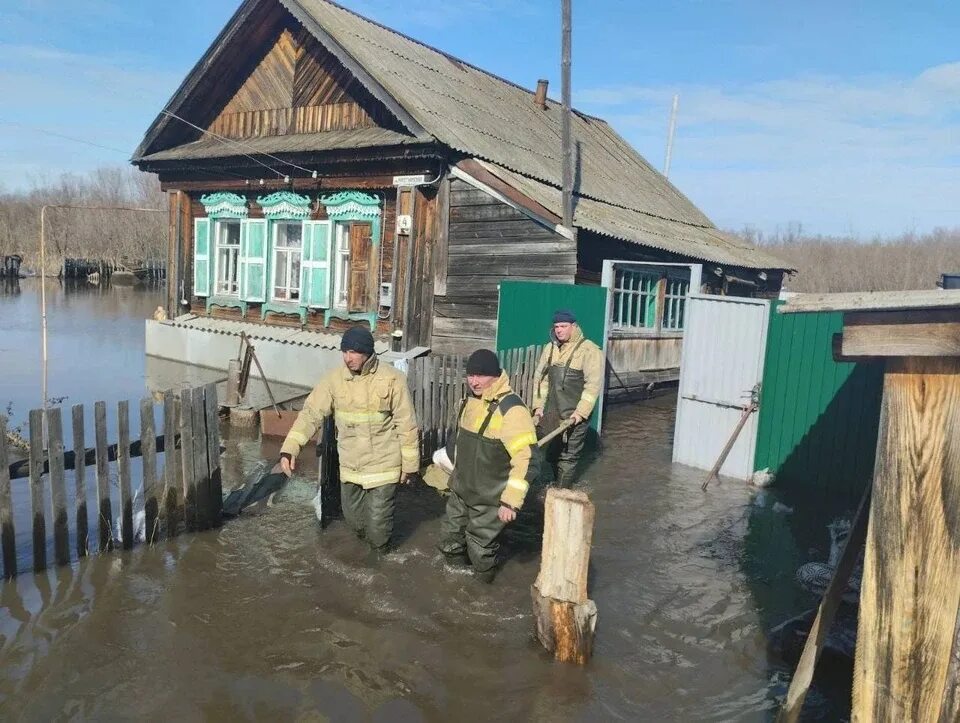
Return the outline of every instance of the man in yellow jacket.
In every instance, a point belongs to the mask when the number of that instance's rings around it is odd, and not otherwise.
[[[605,361],[603,351],[593,342],[584,336],[572,311],[559,310],[554,313],[550,344],[545,347],[535,371],[534,416],[540,435],[544,436],[554,430],[565,420],[573,419],[573,427],[547,444],[545,456],[553,468],[556,484],[561,487],[569,487],[573,484],[576,468],[584,448],[590,419],[602,388]]]
[[[394,504],[397,484],[419,471],[418,430],[413,406],[404,376],[388,364],[381,364],[374,352],[374,340],[370,332],[360,327],[353,327],[344,334],[341,343],[344,365],[324,375],[308,397],[281,448],[281,468],[289,477],[295,468],[295,461],[302,448],[320,430],[324,417],[333,414],[337,432],[342,506],[345,520],[359,537],[366,540],[374,551],[387,551],[393,530]]]
[[[530,412],[510,387],[507,375],[502,372],[496,355],[490,350],[482,349],[473,353],[467,361],[466,372],[470,395],[461,403],[455,439],[447,448],[453,464],[440,550],[448,559],[461,560],[466,555],[480,580],[491,582],[495,574],[499,545],[498,538],[505,525],[515,520],[527,494],[529,485],[539,474],[539,452],[534,424]]]

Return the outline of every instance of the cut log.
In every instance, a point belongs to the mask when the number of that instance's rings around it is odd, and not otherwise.
[[[588,573],[595,509],[585,492],[551,488],[546,496],[543,547],[540,572],[531,590],[537,638],[558,661],[585,664],[591,656],[597,616],[596,606],[587,596]]]

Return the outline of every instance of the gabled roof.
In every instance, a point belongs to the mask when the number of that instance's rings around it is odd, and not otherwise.
[[[167,109],[177,112],[177,103],[184,103],[197,79],[210,67],[215,55],[259,4],[278,2],[345,66],[374,98],[384,104],[417,142],[434,139],[453,149],[493,163],[515,177],[517,187],[546,205],[543,199],[554,195],[561,184],[561,105],[549,100],[545,110],[535,105],[531,91],[365,18],[327,0],[247,0],[171,101]],[[751,268],[789,268],[786,264],[715,228],[708,218],[663,176],[649,164],[603,120],[575,112],[573,130],[576,163],[577,226],[628,241],[672,251],[689,257]],[[138,159],[163,160],[172,150],[153,147],[166,120],[156,120],[136,153]]]

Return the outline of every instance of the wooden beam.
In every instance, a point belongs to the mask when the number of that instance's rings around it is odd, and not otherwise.
[[[947,689],[947,677],[960,599],[960,360],[912,357],[887,360],[873,492],[860,600],[859,625],[854,675],[852,719],[864,721],[937,721]]]
[[[437,198],[436,231],[436,248],[433,256],[434,272],[434,296],[446,296],[449,255],[449,225],[451,216],[450,207],[450,180],[448,175],[440,181]]]
[[[831,348],[833,361],[840,363],[881,363],[882,359],[876,357],[864,356],[848,356],[843,354],[843,332],[833,334],[831,338]]]
[[[844,314],[843,341],[841,351],[844,356],[861,357],[937,357],[960,356],[960,309],[931,309],[927,310],[849,312]]]
[[[228,178],[205,180],[179,180],[161,181],[161,189],[165,191],[173,191],[177,190],[199,192],[215,191],[219,190],[226,191],[247,192],[255,194],[278,190],[294,190],[304,192],[331,192],[335,189],[343,188],[362,189],[384,189],[393,188],[393,175],[371,175],[369,176],[326,176],[318,179],[304,178],[291,178],[289,182],[279,179],[265,179],[262,185],[256,180],[248,182],[242,179]]]
[[[864,492],[848,537],[833,575],[823,596],[778,718],[776,723],[794,723],[799,720],[806,695],[813,681],[814,671],[832,625],[843,594],[863,546],[866,535],[871,491],[869,486]]]

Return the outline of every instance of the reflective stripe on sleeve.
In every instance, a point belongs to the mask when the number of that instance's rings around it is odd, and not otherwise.
[[[512,456],[524,448],[530,446],[534,445],[538,442],[535,433],[525,433],[520,435],[508,444],[505,445],[508,453]]]
[[[418,448],[414,447],[401,447],[401,457],[406,460],[419,461],[419,452]]]
[[[515,489],[525,495],[529,487],[529,483],[525,480],[519,480],[511,478],[507,480],[507,486]]]
[[[581,396],[581,400],[592,404],[594,402],[597,400],[597,395],[584,391]]]

